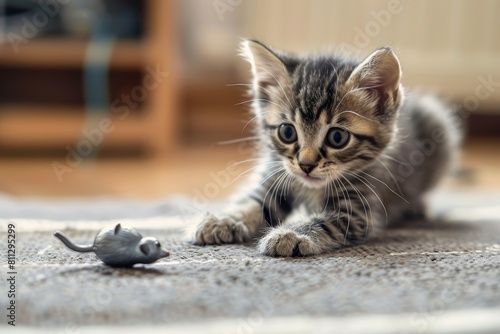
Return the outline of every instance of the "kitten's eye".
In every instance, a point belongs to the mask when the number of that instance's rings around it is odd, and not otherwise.
[[[157,240],[155,243],[156,247],[160,248],[159,247],[161,246],[159,242]]]
[[[281,124],[279,128],[278,133],[280,140],[281,140],[285,143],[289,144],[295,142],[297,139],[297,134],[295,129],[293,125],[289,124]]]
[[[345,147],[349,141],[350,137],[350,133],[342,129],[338,128],[331,128],[328,133],[326,139],[326,144],[333,148],[338,149]]]

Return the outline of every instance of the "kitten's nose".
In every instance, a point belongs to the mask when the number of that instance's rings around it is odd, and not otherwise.
[[[303,164],[299,164],[300,167],[307,175],[313,171],[313,169],[318,165]]]

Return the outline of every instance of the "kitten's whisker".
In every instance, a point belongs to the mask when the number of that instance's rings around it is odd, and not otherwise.
[[[253,161],[260,160],[260,158],[255,158],[253,159],[249,159],[242,161],[234,163],[224,169],[224,171],[226,171],[238,165],[240,165],[244,163]],[[255,165],[257,166],[252,166],[252,167],[246,170],[241,173],[233,180],[228,184],[230,184],[234,183],[236,181],[243,175],[249,171],[261,166],[262,165]],[[271,164],[268,162],[264,163],[262,164]]]
[[[220,141],[215,144],[219,145],[227,145],[244,142],[249,141],[255,141],[259,140],[259,137],[257,136],[253,136],[249,137],[241,138],[230,140],[224,141]]]
[[[263,160],[260,158],[250,158],[252,159],[248,159],[236,162],[232,164],[223,170],[226,170],[247,162],[254,162],[252,161]]]
[[[327,211],[326,210],[328,204],[329,196],[327,195],[328,191],[328,186],[329,185],[328,181],[325,187],[323,196],[325,199],[325,205],[322,211],[321,210],[321,214],[322,214]]]
[[[272,196],[274,195],[274,198],[275,210],[277,210],[277,205],[279,192],[282,188],[283,183],[287,176],[287,174],[286,172],[281,175],[280,176],[280,180],[277,184],[273,193]],[[281,205],[282,196],[279,199],[279,204]]]
[[[292,106],[293,105],[287,95],[284,89],[281,84],[274,75],[265,69],[261,67],[258,67],[262,70],[263,70],[273,77],[274,79],[280,87],[285,96],[288,101],[290,106]],[[282,102],[284,102],[283,100]],[[284,68],[284,65],[283,66]],[[285,70],[286,72],[286,69]]]
[[[337,203],[331,203],[334,204],[334,209],[338,209],[338,204],[339,194],[337,186],[338,185],[337,180],[338,179],[337,174],[333,171],[331,171],[331,174],[329,172],[329,176],[330,175],[334,176],[332,178],[333,183],[332,185],[335,190],[337,201]],[[340,217],[340,212],[341,211],[337,210],[337,221]]]
[[[227,84],[225,85],[229,87],[236,86],[248,86],[252,87],[256,86],[272,95],[285,104],[286,104],[277,94],[262,86],[253,84],[246,84],[242,83],[240,84]]]
[[[380,155],[386,158],[396,162],[402,165],[407,165],[409,164],[400,161],[396,159],[391,156],[381,153],[380,154]]]
[[[336,77],[338,77],[338,73],[337,70],[331,61],[330,59],[329,62],[333,69],[335,73]]]
[[[253,86],[253,84],[243,83],[234,83],[232,84],[226,84],[226,87],[243,86]]]
[[[268,225],[270,227],[272,227],[272,213],[271,215],[272,208],[270,207],[268,207],[269,212],[270,216],[270,221],[265,220],[265,217],[264,210],[266,206],[266,199],[269,193],[273,187],[276,181],[275,179],[272,184],[267,191],[264,197],[262,206],[261,215]],[[270,203],[268,204],[271,204],[271,201],[269,201]]]
[[[244,131],[249,124],[254,120],[260,117],[260,115],[256,115],[253,117],[247,122],[246,123],[242,129],[241,132],[245,132]],[[262,119],[258,119],[258,121],[262,121]]]
[[[378,158],[376,158],[376,161],[380,163],[385,169],[388,173],[390,177],[391,177],[398,189],[399,193],[403,196],[403,193],[400,187],[398,182],[397,182],[395,177],[394,175],[384,163]]]
[[[256,165],[246,170],[241,173],[233,180],[229,183],[229,185],[235,182],[242,176],[248,173],[249,172],[261,167],[263,166],[261,165]],[[265,165],[269,165],[273,166],[277,164],[279,164],[282,162],[277,162],[271,163],[273,162],[269,162],[264,164]]]
[[[285,170],[285,167],[280,167],[282,168],[279,168],[273,171],[266,177],[261,181],[261,184],[265,183],[266,181],[277,173],[281,171]]]
[[[288,177],[287,173],[284,173],[285,176],[280,186],[279,185],[279,190],[282,192],[278,195],[279,197],[279,202],[281,206],[282,199],[286,199],[284,195],[284,187],[286,183],[287,177]]]
[[[377,186],[375,185],[370,181],[364,177],[357,173],[352,172],[354,171],[348,170],[350,171],[346,171],[346,173],[353,174],[355,174],[357,177],[362,179],[371,186],[376,189],[377,189]],[[358,171],[360,170],[355,170]]]
[[[264,209],[266,205],[266,200],[269,193],[274,187],[279,179],[280,176],[278,176],[273,182],[266,193],[263,200],[263,205],[261,215],[262,213],[262,217],[264,217]],[[268,223],[272,228],[272,207],[271,198],[269,202],[269,207],[268,205],[270,218],[271,221],[266,223]],[[272,173],[271,176],[283,171],[285,171],[285,167],[281,167],[283,168],[278,169],[278,171]],[[268,176],[267,180],[269,178]]]
[[[343,114],[344,113],[351,113],[359,117],[369,121],[374,122],[378,124],[380,124],[381,123],[377,120],[369,118],[359,114],[360,113],[353,112],[355,111],[345,110],[347,111],[343,111],[337,114],[339,116]]]
[[[338,182],[336,175],[334,179],[334,184],[335,194],[337,199],[337,203],[335,203],[335,208],[337,211],[337,221],[340,217],[340,210],[338,210],[339,204],[338,199],[340,198],[339,195],[339,190],[340,186]]]
[[[325,206],[323,210],[323,213],[325,213],[328,208],[329,203],[330,199],[330,193],[333,193],[333,184],[329,181],[327,181],[326,194],[326,201]]]
[[[260,88],[260,89],[265,91],[276,98],[278,100],[286,106],[285,100],[284,102],[278,95],[276,95],[278,94],[262,86],[258,85],[256,86]]]
[[[248,100],[235,104],[235,106],[244,105],[242,104],[258,101],[264,101],[270,103],[279,107],[282,111],[287,112],[288,112],[288,109],[286,107],[279,104],[275,102],[268,99],[258,98],[260,99],[254,99]]]
[[[356,178],[360,181],[367,186],[368,189],[375,195],[382,206],[384,210],[385,214],[386,222],[386,226],[388,223],[388,214],[386,208],[378,194],[364,181],[359,176],[359,175],[346,171],[345,170],[346,174],[350,175],[355,178]]]
[[[287,189],[287,193],[290,192],[291,188],[292,190],[292,185],[294,181],[294,177],[290,174],[288,185]]]
[[[384,185],[394,194],[404,201],[408,204],[410,204],[407,200],[397,193],[384,182],[381,180],[368,173],[361,170],[357,170],[362,173],[378,181]]]
[[[286,182],[289,176],[289,175],[286,171],[284,174],[285,176],[280,186],[281,193],[280,196],[280,205],[283,198],[286,202],[286,196],[284,195],[285,185],[286,187]]]
[[[271,191],[271,196],[270,198],[272,202],[271,203],[274,203],[274,210],[276,210],[277,204],[277,199],[276,192],[280,190],[279,189],[281,182],[286,174],[284,173],[283,173],[278,176],[277,181],[272,192]],[[272,210],[272,204],[270,206]]]
[[[266,205],[266,200],[269,193],[275,187],[277,183],[280,179],[283,174],[281,174],[276,177],[266,193],[264,197],[262,211],[262,215],[264,218],[264,209]],[[272,215],[272,202],[273,192],[271,192],[271,197],[269,201],[269,207],[268,205],[270,222],[267,223],[271,225],[273,220]],[[280,168],[277,172],[273,172],[272,175],[285,171],[285,167]],[[275,208],[276,210],[276,206],[275,204]]]
[[[257,86],[261,89],[265,91],[276,98],[280,102],[284,105],[278,104],[276,105],[280,106],[286,110],[289,110],[286,107],[286,102],[277,95],[277,93],[273,92],[270,90],[264,87],[260,86]]]
[[[350,211],[348,215],[347,216],[347,225],[345,234],[344,239],[344,245],[346,244],[348,232],[350,225],[350,218],[352,214],[353,210],[352,202],[348,191],[346,187],[343,183],[341,179],[339,178],[338,180],[341,186],[344,188],[345,192],[346,193],[343,193],[347,195]],[[341,173],[340,175],[342,176]]]
[[[267,111],[265,111],[258,114],[253,117],[247,122],[246,123],[243,128],[241,132],[243,132],[250,123],[256,119],[257,119],[258,122],[261,122],[265,120],[261,117],[264,115],[271,112]]]
[[[362,204],[364,209],[365,214],[365,218],[369,221],[366,228],[365,237],[367,236],[370,223],[373,227],[373,217],[371,208],[370,204],[367,199],[363,194],[353,183],[348,180],[345,176],[341,175],[351,186],[355,191],[360,198]],[[368,214],[364,203],[365,201],[368,206],[370,214],[370,218],[368,218]]]
[[[286,202],[287,199],[287,195],[288,193],[287,191],[288,181],[290,180],[291,176],[289,173],[285,173],[286,175],[285,179],[283,183],[283,187],[281,189],[281,198],[284,198]]]
[[[339,175],[348,182],[351,186],[358,196],[360,196],[361,203],[363,206],[365,213],[365,217],[368,218],[367,212],[366,209],[364,202],[366,201],[366,203],[369,207],[369,203],[366,198],[358,188],[347,178],[343,175]]]

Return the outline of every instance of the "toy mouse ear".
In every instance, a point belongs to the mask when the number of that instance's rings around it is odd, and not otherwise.
[[[115,227],[114,232],[115,235],[118,234],[121,228],[121,224],[117,224]]]
[[[140,245],[140,249],[141,251],[144,255],[148,255],[150,250],[148,244],[144,243]]]

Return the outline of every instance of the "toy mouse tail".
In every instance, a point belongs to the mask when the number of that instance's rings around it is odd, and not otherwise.
[[[93,245],[87,245],[83,246],[77,245],[73,243],[69,240],[67,236],[66,236],[62,233],[58,231],[54,233],[54,236],[58,238],[60,240],[69,248],[75,251],[82,252],[92,252],[93,250]]]

